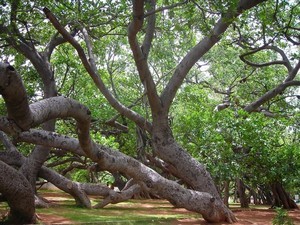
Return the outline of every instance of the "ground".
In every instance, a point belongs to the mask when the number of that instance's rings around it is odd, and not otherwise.
[[[238,218],[238,222],[233,225],[272,225],[272,219],[274,218],[275,214],[274,210],[255,209],[251,210],[234,210],[234,215]],[[40,214],[42,224],[74,224],[74,222],[66,218],[58,216],[52,215]],[[201,218],[200,219],[194,218],[183,218],[181,219],[176,219],[170,223],[168,222],[165,224],[178,225],[180,224],[185,225],[211,225],[206,222]],[[293,210],[289,212],[289,216],[293,219],[294,225],[300,225],[300,211]],[[228,225],[228,223],[217,223],[216,225]],[[184,209],[179,210],[186,213]],[[148,213],[153,213],[150,209]],[[158,224],[164,224],[163,222]]]
[[[103,225],[108,224],[113,225],[117,224],[124,225],[135,225],[140,224],[145,225],[151,224],[190,225],[194,224],[203,225],[210,225],[203,220],[199,214],[191,212],[181,208],[175,208],[166,201],[164,200],[132,200],[114,205],[109,205],[102,209],[88,209],[76,207],[74,204],[74,200],[68,195],[61,192],[42,192],[41,196],[45,197],[53,204],[51,208],[45,209],[36,209],[40,224],[50,225],[55,224],[99,224]],[[234,225],[272,225],[272,220],[276,214],[276,212],[267,206],[253,206],[249,209],[242,209],[237,206],[239,205],[231,205],[231,208],[238,219],[238,222]],[[300,225],[300,210],[293,210],[288,212],[295,225]],[[8,207],[0,203],[0,214],[4,212]],[[94,204],[100,201],[95,197],[93,198],[93,204]],[[224,225],[228,223],[218,223],[217,225]]]

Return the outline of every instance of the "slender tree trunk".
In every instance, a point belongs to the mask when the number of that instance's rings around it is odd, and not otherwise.
[[[229,196],[230,185],[230,181],[225,181],[224,184],[224,194],[223,201],[224,203],[228,208],[229,204],[229,200],[230,194]]]
[[[252,197],[253,197],[253,204],[255,205],[259,205],[260,204],[259,200],[258,195],[253,188],[250,192]]]
[[[249,202],[247,196],[245,192],[246,189],[244,184],[241,179],[237,179],[237,188],[239,196],[240,202],[242,208],[249,208]]]
[[[273,197],[272,195],[269,187],[262,185],[264,186],[260,186],[259,189],[258,193],[261,199],[262,204],[267,205],[272,205],[273,203]]]

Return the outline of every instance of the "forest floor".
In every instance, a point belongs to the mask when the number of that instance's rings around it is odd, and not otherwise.
[[[178,224],[189,225],[195,224],[202,225],[210,225],[199,214],[180,208],[174,208],[171,204],[164,200],[131,200],[113,205],[114,204],[109,205],[102,209],[88,209],[77,207],[75,206],[74,201],[69,195],[59,192],[45,192],[43,191],[41,195],[50,201],[52,205],[50,208],[36,210],[39,220],[39,224],[49,225],[56,224],[78,224],[125,225],[135,225],[139,224],[144,225],[153,224],[180,225]],[[243,209],[238,207],[238,205],[231,205],[231,208],[238,220],[238,222],[234,225],[272,225],[272,220],[276,214],[275,210],[271,209],[267,206],[252,206],[248,209]],[[294,225],[300,225],[300,210],[292,210],[288,212],[289,217],[293,220]],[[8,207],[0,203],[0,212],[8,208]],[[100,201],[96,198],[92,198],[94,204]],[[224,225],[228,223],[218,223],[214,225]]]
[[[93,222],[85,223],[73,221],[67,218],[60,216],[51,214],[39,214],[40,219],[40,223],[47,225],[58,224],[118,224],[143,224],[141,223],[148,224],[160,224],[181,225],[179,224],[186,225],[211,225],[211,223],[207,223],[204,219],[200,218],[188,218],[174,219],[166,221],[162,220],[163,221],[156,221],[152,220],[150,223],[136,220],[136,222],[132,221],[125,221],[116,223],[114,222]],[[256,209],[250,210],[233,210],[235,215],[238,219],[238,223],[234,223],[234,225],[272,225],[272,219],[274,218],[275,214],[274,210]],[[300,225],[300,212],[295,210],[289,212],[289,216],[293,221],[294,225]],[[213,225],[228,225],[228,223],[216,223]],[[176,211],[179,213],[182,211],[182,213],[187,213],[182,209]],[[148,208],[147,210],[150,214],[153,213],[151,209]]]

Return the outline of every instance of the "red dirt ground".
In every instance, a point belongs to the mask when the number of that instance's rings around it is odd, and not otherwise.
[[[258,209],[252,209],[250,210],[233,210],[234,214],[237,218],[238,222],[234,223],[234,225],[272,225],[272,220],[276,214],[274,210]],[[172,223],[175,225],[182,224],[186,224],[186,225],[190,224],[207,225],[211,225],[211,224],[204,221],[203,219],[193,220],[187,219],[189,220],[180,220],[177,222]],[[300,225],[300,210],[292,210],[294,211],[289,211],[289,215],[292,219],[294,223],[294,225]],[[228,225],[228,223],[216,223],[213,225]]]
[[[233,210],[235,215],[238,219],[238,222],[233,225],[272,225],[272,219],[274,218],[275,214],[274,210],[258,209],[252,209],[250,210]],[[40,220],[41,223],[46,225],[55,224],[75,224],[75,223],[65,218],[53,215],[39,214]],[[181,225],[179,224],[188,225],[196,224],[201,225],[212,225],[206,222],[202,219],[178,219],[171,223],[171,225]],[[300,210],[292,210],[294,211],[289,211],[289,215],[292,219],[295,225],[300,225]],[[213,225],[228,225],[228,223],[217,223]],[[180,211],[185,211],[185,209],[176,209]]]

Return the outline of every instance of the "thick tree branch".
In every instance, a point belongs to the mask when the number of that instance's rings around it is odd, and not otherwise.
[[[23,130],[27,130],[32,127],[37,126],[52,119],[69,117],[73,117],[77,122],[78,136],[80,143],[86,154],[90,155],[90,150],[92,147],[91,139],[89,134],[91,117],[90,116],[90,112],[86,107],[71,99],[63,97],[55,97],[42,100],[29,106],[28,104],[27,95],[24,86],[20,77],[12,66],[1,63],[0,66],[0,93],[3,97],[5,101],[8,112],[8,117],[13,120]]]
[[[98,88],[108,101],[114,109],[115,109],[121,114],[125,116],[141,126],[150,132],[151,130],[151,124],[147,121],[141,116],[120,103],[110,92],[106,87],[96,69],[95,71],[86,57],[84,50],[71,34],[68,33],[68,32],[59,22],[49,9],[45,8],[43,10],[48,19],[61,35],[75,48],[82,63],[84,67],[91,77]]]
[[[137,34],[141,29],[143,25],[144,19],[144,1],[135,0],[133,3],[133,18],[132,22],[128,25],[128,39],[133,55],[138,72],[142,83],[144,87],[145,91],[144,91],[147,95],[152,113],[155,114],[160,111],[162,107],[160,99],[157,93],[156,86],[153,80],[147,61],[147,59],[151,44],[153,36],[154,29],[155,23],[155,14],[151,15],[148,21],[148,25],[146,34],[142,48],[137,39]]]
[[[9,224],[31,224],[36,222],[34,203],[34,193],[29,183],[23,175],[12,167],[1,161],[0,162],[0,192],[6,197],[8,204],[10,208],[9,220]]]
[[[93,153],[91,159],[98,164],[99,168],[103,170],[107,170],[112,172],[117,171],[121,171],[127,174],[135,180],[139,184],[145,187],[152,193],[168,200],[178,207],[183,207],[189,210],[201,213],[205,219],[212,222],[217,221],[224,221],[226,217],[232,223],[231,217],[227,216],[228,211],[223,208],[219,201],[215,201],[214,197],[208,193],[193,191],[185,188],[173,181],[167,180],[151,169],[142,164],[136,160],[118,151],[99,145],[94,144]],[[30,130],[19,134],[19,140],[24,141],[28,143],[41,144],[51,147],[60,148],[73,152],[77,154],[85,155],[78,142],[76,139],[46,131]],[[217,210],[224,212],[220,214],[214,214]],[[0,121],[0,130],[3,126]],[[168,191],[164,191],[167,187]],[[189,202],[185,200],[190,199]]]
[[[161,96],[161,99],[163,102],[164,107],[169,108],[175,96],[177,91],[190,70],[201,57],[206,53],[221,39],[222,35],[233,21],[236,18],[246,10],[250,9],[261,3],[266,0],[240,0],[237,7],[234,11],[229,11],[221,17],[212,30],[211,29],[210,35],[204,38],[194,47],[190,50],[177,66],[173,75],[163,92]]]
[[[141,187],[137,184],[136,184],[134,185],[133,185],[129,188],[123,191],[123,190],[120,192],[110,191],[113,193],[110,193],[107,197],[103,199],[103,201],[92,207],[95,208],[102,208],[109,204],[115,204],[120,202],[125,201],[132,198],[133,196],[141,191]]]
[[[143,43],[141,48],[143,53],[145,56],[145,58],[149,58],[148,57],[150,50],[152,42],[154,36],[156,20],[156,16],[153,15],[148,17],[147,22],[146,32]],[[148,0],[150,5],[151,5],[151,9],[155,9],[155,0]]]
[[[60,189],[73,196],[77,204],[91,209],[91,203],[87,195],[93,195],[102,196],[106,197],[110,195],[115,195],[115,192],[105,185],[99,184],[94,184],[82,183],[74,182],[61,175],[54,171],[44,166],[42,166],[39,172],[39,176],[45,179],[53,184]],[[22,167],[26,161],[26,157],[23,156],[10,141],[6,135],[6,134],[0,131],[0,139],[5,145],[7,151],[3,152],[0,152],[0,159],[10,165],[17,167]]]
[[[289,82],[285,82],[279,85],[275,88],[271,90],[264,94],[264,95],[254,102],[248,105],[243,109],[248,112],[252,112],[256,110],[257,108],[273,98],[284,91],[287,88],[291,86],[300,86],[300,81],[287,81]]]
[[[14,120],[19,127],[23,130],[28,130],[33,122],[32,114],[30,110],[24,85],[21,78],[14,68],[8,64],[0,63],[0,93],[3,97],[5,102],[8,114],[8,118]]]

